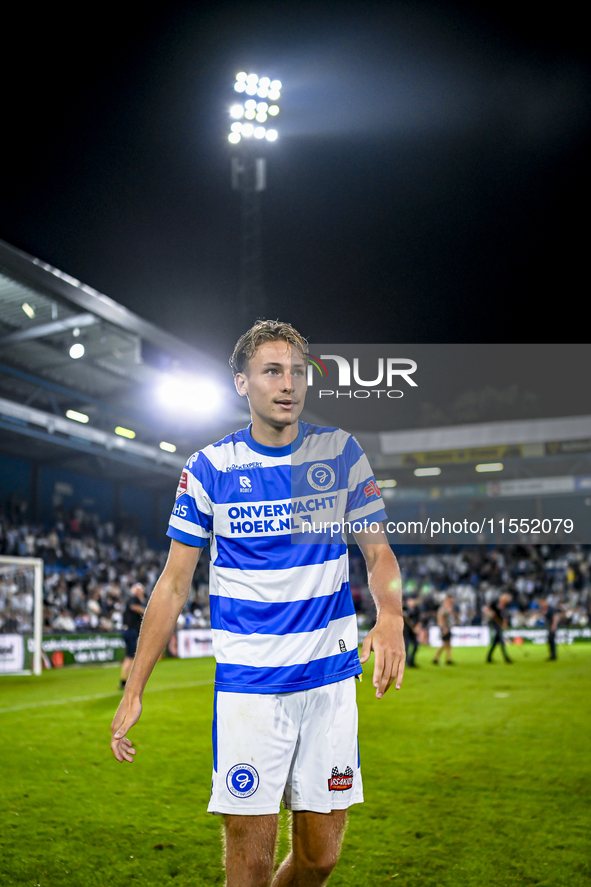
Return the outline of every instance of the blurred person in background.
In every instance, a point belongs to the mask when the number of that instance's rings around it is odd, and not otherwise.
[[[555,637],[557,628],[560,621],[561,615],[560,611],[553,606],[547,598],[540,600],[541,613],[542,613],[548,633],[547,641],[549,648],[549,654],[548,661],[553,661],[557,659],[557,653]]]
[[[403,605],[403,609],[404,629],[403,629],[406,652],[406,665],[412,668],[419,667],[415,662],[415,658],[419,643],[417,631],[420,626],[420,612],[415,598],[408,598]]]
[[[437,612],[437,623],[441,630],[442,644],[436,653],[432,661],[434,665],[439,665],[439,656],[445,651],[446,665],[453,665],[451,643],[452,626],[454,621],[453,614],[454,599],[452,594],[447,594]]]
[[[503,634],[503,630],[507,628],[508,618],[505,609],[512,598],[511,594],[505,592],[500,595],[499,599],[484,607],[485,614],[489,617],[489,625],[491,632],[492,641],[486,660],[489,664],[493,662],[492,656],[493,652],[497,645],[500,645],[503,657],[507,664],[512,664],[512,661],[508,655],[506,649]]]
[[[122,664],[120,684],[120,689],[124,689],[136,654],[138,638],[145,607],[144,599],[145,593],[144,585],[137,583],[130,588],[130,595],[123,616],[123,629],[122,636],[125,643],[126,651]]]

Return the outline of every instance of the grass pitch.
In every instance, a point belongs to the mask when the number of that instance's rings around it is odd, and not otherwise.
[[[456,667],[432,666],[429,648],[419,650],[420,669],[407,671],[402,689],[376,701],[369,668],[359,690],[361,759],[367,803],[352,808],[341,860],[330,880],[330,887],[400,885],[407,887],[453,887],[516,884],[582,887],[591,883],[590,694],[591,644],[559,648],[559,661],[546,663],[546,647],[513,647],[514,665],[484,663],[485,651],[474,647],[455,650]],[[143,718],[133,732],[138,751],[134,765],[117,764],[109,750],[109,725],[119,698],[117,669],[93,667],[46,672],[40,678],[0,677],[1,786],[0,791],[0,884],[47,887],[127,887],[137,885],[209,887],[224,884],[219,838],[220,819],[206,814],[211,772],[211,721],[214,663],[210,660],[159,662],[145,694]],[[281,813],[279,857],[288,849],[288,814]]]

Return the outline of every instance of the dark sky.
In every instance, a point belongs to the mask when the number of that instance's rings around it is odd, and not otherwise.
[[[284,82],[279,141],[269,149],[269,186],[264,196],[265,277],[270,316],[289,320],[313,340],[327,342],[425,342],[579,341],[588,338],[574,301],[586,291],[589,120],[591,77],[585,58],[586,28],[558,5],[545,18],[541,7],[526,3],[290,3],[172,3],[144,6],[136,17],[124,6],[93,6],[73,17],[51,5],[33,14],[25,4],[5,18],[0,237],[66,271],[197,346],[225,354],[237,335],[239,202],[230,185],[227,109],[236,70],[256,70]]]

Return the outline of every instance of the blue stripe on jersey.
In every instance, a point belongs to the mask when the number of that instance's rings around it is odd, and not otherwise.
[[[213,566],[245,570],[276,570],[322,563],[337,559],[348,550],[344,543],[331,544],[303,545],[293,544],[291,535],[276,536],[246,537],[242,538],[217,536],[217,557]],[[196,544],[194,541],[187,544]]]
[[[361,673],[361,668],[357,648],[349,652],[311,661],[307,663],[277,668],[267,667],[252,667],[236,664],[217,664],[215,686],[218,691],[249,693],[277,693],[299,691],[336,682]]]
[[[185,493],[176,500],[172,514],[196,524],[203,528],[208,533],[213,532],[213,516],[202,511],[198,508],[195,500],[190,494]]]
[[[203,537],[190,534],[169,525],[166,535],[171,538],[184,543],[185,544],[195,547],[206,547],[209,543],[209,539]]]
[[[268,603],[228,598],[224,596],[210,595],[210,611],[212,628],[245,635],[254,634],[268,634],[281,635],[313,631],[327,627],[331,621],[351,615],[355,612],[348,582],[344,582],[338,591],[319,597],[287,603]]]
[[[349,492],[347,499],[346,511],[347,513],[356,509],[363,507],[371,502],[379,502],[383,509],[383,503],[378,495],[372,492],[368,498],[365,493],[365,487],[374,479],[371,475],[368,478],[360,482],[355,489]]]

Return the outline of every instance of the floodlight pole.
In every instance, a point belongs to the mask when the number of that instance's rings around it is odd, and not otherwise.
[[[262,232],[262,193],[266,188],[266,159],[253,156],[243,151],[240,156],[234,156],[231,163],[232,179],[232,188],[240,192],[241,196],[240,265],[239,304],[240,321],[243,327],[251,326],[255,319],[265,316],[266,306],[263,277]]]

